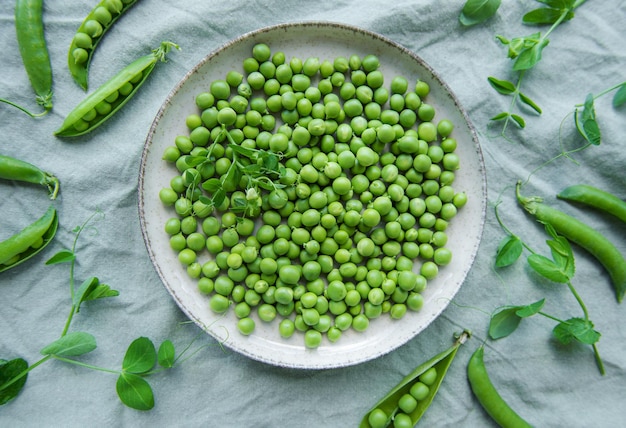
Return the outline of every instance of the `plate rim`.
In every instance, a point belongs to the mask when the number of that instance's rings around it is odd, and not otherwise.
[[[138,183],[138,206],[141,234],[151,263],[163,285],[171,296],[170,286],[158,264],[151,246],[145,219],[145,199],[144,195],[146,162],[152,141],[158,126],[172,100],[180,91],[182,87],[189,78],[221,52],[231,46],[265,33],[302,27],[321,27],[354,32],[376,39],[408,56],[429,72],[431,77],[442,87],[464,120],[470,134],[473,148],[478,160],[481,192],[480,220],[478,225],[477,240],[473,243],[469,261],[459,280],[459,285],[448,298],[451,302],[465,282],[476,261],[485,228],[487,212],[487,177],[483,153],[477,131],[470,118],[468,113],[450,87],[433,68],[416,53],[384,35],[354,25],[330,21],[304,20],[265,26],[244,33],[218,46],[203,57],[179,79],[164,99],[151,123],[141,154]],[[449,303],[438,309],[422,330],[400,343],[396,343],[364,358],[357,358],[337,364],[317,365],[297,364],[288,364],[272,358],[263,357],[232,346],[226,341],[222,342],[227,348],[256,361],[278,367],[311,370],[340,368],[352,366],[379,358],[401,347],[418,336],[422,332],[447,309]],[[206,327],[203,322],[199,319],[177,300],[173,299],[180,310],[200,328],[214,339],[219,340]]]

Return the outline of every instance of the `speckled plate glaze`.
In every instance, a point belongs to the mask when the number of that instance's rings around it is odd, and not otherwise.
[[[323,369],[350,366],[387,354],[416,336],[441,314],[461,287],[472,265],[479,246],[486,212],[486,180],[483,159],[475,132],[466,114],[449,88],[419,56],[383,36],[356,27],[326,22],[301,22],[264,28],[243,35],[211,53],[185,75],[168,96],[159,111],[148,134],[142,156],[139,181],[139,209],[142,232],[149,256],[160,278],[175,301],[188,317],[217,340],[232,349],[253,359],[277,366],[306,369]],[[303,60],[311,56],[332,60],[338,56],[376,54],[380,59],[382,72],[388,77],[387,86],[391,76],[400,75],[415,83],[418,78],[429,83],[431,88],[427,101],[435,107],[437,115],[434,119],[450,118],[456,126],[453,135],[457,140],[462,167],[458,172],[454,186],[456,191],[466,191],[470,200],[452,221],[448,230],[449,244],[454,256],[452,263],[441,269],[438,277],[431,281],[423,294],[425,301],[423,309],[419,313],[409,312],[399,321],[386,316],[373,320],[365,332],[348,331],[334,344],[325,339],[318,349],[305,349],[303,335],[299,332],[287,340],[278,335],[278,318],[271,323],[258,322],[254,334],[245,337],[236,330],[236,318],[232,309],[225,315],[216,315],[209,309],[208,298],[197,291],[196,280],[191,279],[169,246],[169,239],[163,228],[167,219],[174,215],[170,209],[166,209],[159,200],[158,193],[177,172],[160,158],[164,149],[173,143],[176,136],[187,133],[185,117],[196,111],[194,99],[197,94],[207,90],[211,81],[224,78],[229,70],[241,70],[243,59],[250,56],[253,45],[260,42],[267,43],[274,52],[283,50],[288,60],[295,56]]]

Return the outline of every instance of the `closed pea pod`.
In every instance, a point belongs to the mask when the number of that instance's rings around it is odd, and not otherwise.
[[[518,182],[516,190],[518,202],[540,222],[553,226],[556,232],[585,249],[601,263],[609,274],[616,293],[617,301],[621,302],[626,291],[626,260],[614,244],[601,234],[586,224],[575,218],[541,202],[541,198],[533,197],[523,197],[519,191],[521,183]]]
[[[5,271],[27,260],[45,248],[51,241],[56,233],[58,226],[58,219],[56,211],[51,205],[42,217],[29,225],[16,234],[5,240],[0,243],[0,272]]]
[[[17,0],[15,8],[15,24],[19,49],[28,76],[36,96],[37,104],[41,105],[46,111],[40,115],[46,114],[52,107],[52,73],[49,55],[44,33],[42,17],[43,0]],[[15,106],[30,115],[35,116],[24,109],[10,102],[2,100]]]
[[[359,428],[380,428],[392,426],[395,418],[404,419],[410,418],[412,426],[416,425],[431,404],[460,346],[465,343],[470,336],[469,331],[465,331],[457,338],[454,345],[417,367],[398,384],[383,398],[366,413],[360,423]],[[417,403],[410,406],[404,404],[408,395],[412,396]]]
[[[55,199],[59,190],[59,180],[51,174],[43,171],[36,166],[21,160],[0,154],[0,178],[7,180],[12,180],[37,184],[47,187],[51,199]]]
[[[91,60],[96,47],[107,31],[125,12],[137,2],[137,0],[130,0],[126,1],[116,0],[101,0],[89,13],[85,18],[78,29],[70,45],[68,55],[68,67],[71,74],[74,79],[83,89],[87,90],[88,86],[88,72]]]
[[[153,70],[158,61],[166,62],[166,55],[172,47],[179,48],[175,43],[167,42],[161,42],[161,46],[150,53],[134,61],[119,72],[76,106],[67,116],[60,128],[53,133],[58,136],[69,137],[83,135],[98,127],[113,115],[125,104],[130,100],[139,88],[146,80]],[[94,117],[93,113],[94,109],[96,113]]]
[[[491,381],[486,370],[483,359],[484,351],[483,345],[473,353],[467,367],[467,373],[469,382],[472,390],[481,405],[490,416],[503,428],[528,428],[532,426],[515,412],[504,400],[500,395]]]
[[[570,186],[562,190],[557,196],[558,198],[569,201],[583,204],[606,212],[615,216],[626,223],[626,201],[623,200],[608,192],[589,185],[578,184]]]

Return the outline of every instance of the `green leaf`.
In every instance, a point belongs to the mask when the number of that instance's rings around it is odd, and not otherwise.
[[[545,4],[553,8],[560,9],[565,9],[572,8],[576,0],[535,0],[541,3]]]
[[[499,245],[496,257],[496,267],[505,267],[511,265],[518,260],[521,255],[523,250],[523,246],[521,241],[518,237],[513,235],[509,235],[502,240]]]
[[[80,306],[83,302],[96,299],[110,297],[118,296],[119,292],[110,288],[110,286],[100,283],[97,277],[91,277],[83,282],[74,294],[73,304],[76,308],[76,312],[79,312]]]
[[[593,94],[589,93],[584,102],[582,110],[576,109],[574,115],[575,125],[580,135],[591,144],[598,145],[601,143],[601,133],[597,123],[594,102],[594,98]]]
[[[622,105],[626,104],[626,82],[619,87],[613,98],[612,103],[615,108],[619,107]]]
[[[212,179],[207,180],[202,184],[202,188],[208,192],[213,193],[217,192],[218,190],[222,189],[222,183],[219,179],[215,178],[210,178]]]
[[[211,200],[213,205],[217,207],[221,206],[224,201],[226,197],[226,192],[223,188],[219,188],[214,194]]]
[[[568,240],[560,235],[553,239],[546,242],[551,249],[552,256],[555,263],[566,276],[571,280],[575,273],[575,261],[573,252]]]
[[[520,116],[516,114],[511,114],[510,116],[521,129],[525,128],[526,124],[524,119]]]
[[[560,323],[553,329],[553,333],[560,342],[565,345],[569,344],[573,339],[585,344],[593,344],[599,341],[601,334],[593,328],[594,326],[591,321],[580,318],[572,318]]]
[[[520,92],[518,94],[520,98],[523,103],[529,106],[538,113],[542,115],[542,110],[534,101],[524,94]]]
[[[41,354],[46,355],[53,355],[63,357],[79,356],[93,351],[97,346],[94,336],[85,332],[72,332],[61,337],[48,345],[41,350]]]
[[[520,323],[522,318],[516,312],[523,307],[516,306],[503,308],[491,316],[489,327],[489,336],[495,340],[508,336],[516,330]]]
[[[589,119],[583,122],[583,127],[585,134],[586,140],[595,145],[599,145],[601,142],[601,134],[598,123],[595,119]]]
[[[567,283],[570,279],[553,261],[544,256],[537,254],[533,254],[528,257],[528,262],[532,269],[542,276],[554,282],[561,283]]]
[[[515,84],[509,81],[505,80],[501,80],[491,76],[488,77],[488,81],[493,88],[499,93],[507,95],[515,93],[517,90]]]
[[[542,52],[545,47],[549,44],[549,40],[543,39],[536,43],[531,47],[522,51],[517,58],[513,66],[513,70],[518,71],[527,70],[533,67],[541,60],[542,56]]]
[[[490,120],[496,121],[503,120],[511,116],[510,115],[508,112],[502,112],[492,117]]]
[[[64,263],[71,262],[75,260],[75,255],[72,251],[68,250],[61,250],[51,257],[45,264],[47,265],[51,265]]]
[[[159,365],[163,367],[170,368],[174,366],[175,360],[175,348],[173,344],[170,340],[164,340],[159,347],[157,357]]]
[[[152,389],[146,380],[136,374],[124,372],[119,375],[116,384],[116,390],[119,398],[128,407],[139,410],[151,410],[154,406],[154,397]]]
[[[540,312],[543,307],[545,303],[545,298],[538,301],[528,305],[520,307],[516,312],[516,316],[517,315],[522,318],[526,318],[534,315]]]
[[[230,148],[235,152],[241,155],[246,157],[251,158],[256,155],[257,151],[253,149],[230,143],[228,146]]]
[[[207,161],[207,159],[205,156],[201,156],[185,155],[183,158],[184,164],[188,167],[195,167]]]
[[[17,358],[9,361],[4,360],[0,360],[0,387],[15,378],[28,369],[28,365],[27,361],[21,358]],[[26,374],[19,379],[7,387],[0,390],[0,406],[5,404],[19,395],[26,382],[28,375]]]
[[[565,8],[541,8],[530,11],[523,16],[522,20],[524,24],[546,25],[553,24],[560,19],[563,14],[565,14],[563,21],[571,20],[574,16],[574,12],[569,11]]]
[[[144,374],[155,366],[157,359],[157,355],[155,347],[151,340],[146,337],[139,337],[131,343],[127,350],[122,364],[122,368],[125,372],[139,374]]]
[[[459,17],[459,21],[466,26],[471,26],[485,21],[495,15],[501,3],[501,0],[467,0],[463,8]]]

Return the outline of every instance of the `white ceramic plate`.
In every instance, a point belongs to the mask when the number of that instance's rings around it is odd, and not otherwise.
[[[139,208],[142,231],[149,255],[159,276],[174,299],[187,316],[216,339],[232,349],[259,361],[275,365],[295,368],[318,369],[349,366],[384,355],[410,340],[427,327],[446,307],[462,285],[473,263],[480,242],[486,209],[486,181],[483,161],[477,138],[466,114],[446,84],[418,56],[384,37],[358,28],[333,23],[305,22],[268,27],[241,36],[208,55],[181,80],[164,102],[151,127],[142,157],[139,184]],[[425,301],[423,309],[417,313],[409,311],[403,319],[394,321],[386,315],[372,321],[366,332],[347,331],[336,344],[326,340],[316,349],[305,349],[303,335],[297,332],[288,341],[278,335],[279,317],[270,324],[257,320],[255,333],[245,337],[236,330],[236,318],[232,309],[225,315],[216,315],[208,308],[208,298],[197,291],[196,280],[191,279],[169,246],[169,239],[163,229],[166,220],[176,214],[163,206],[158,197],[159,190],[167,186],[177,171],[161,159],[163,149],[173,144],[176,135],[186,134],[185,117],[196,111],[194,100],[197,94],[206,90],[214,79],[223,79],[230,70],[242,70],[242,61],[251,55],[253,45],[260,42],[267,43],[274,52],[283,50],[288,60],[294,56],[303,60],[309,57],[332,60],[338,56],[375,54],[379,57],[382,71],[387,78],[386,87],[394,75],[404,76],[411,82],[421,79],[429,83],[431,90],[427,100],[437,111],[435,119],[450,118],[456,126],[453,135],[457,140],[462,167],[458,172],[454,185],[456,191],[466,191],[470,200],[452,221],[448,231],[448,246],[453,252],[453,262],[441,269],[437,278],[431,281],[423,294]]]

